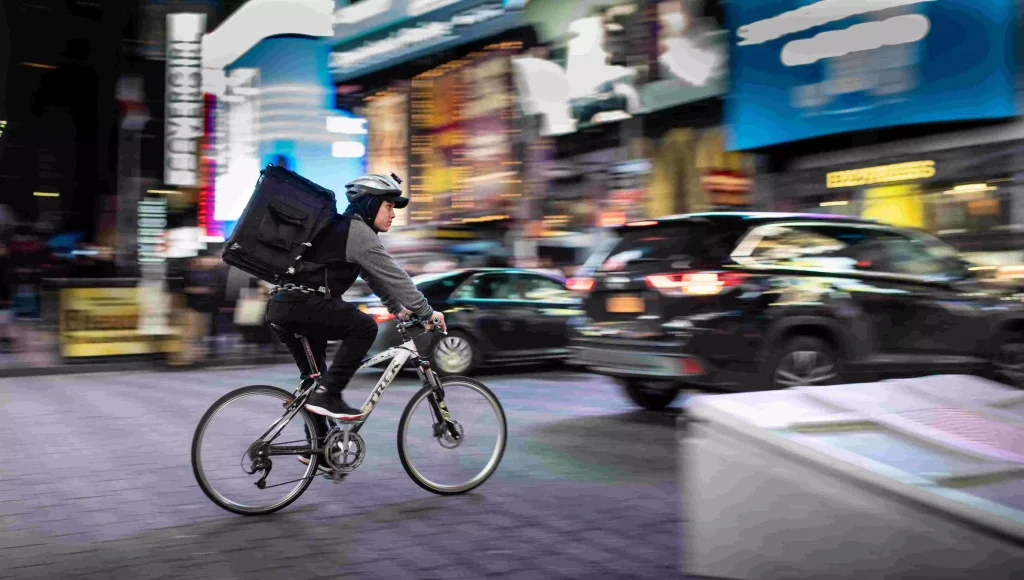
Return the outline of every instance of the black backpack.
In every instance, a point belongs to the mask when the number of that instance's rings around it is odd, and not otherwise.
[[[300,261],[304,252],[311,246],[311,241],[326,228],[337,213],[335,193],[287,169],[271,164],[262,170],[254,192],[226,244],[222,256],[224,262],[272,284],[280,284],[282,276],[293,274],[301,267]]]

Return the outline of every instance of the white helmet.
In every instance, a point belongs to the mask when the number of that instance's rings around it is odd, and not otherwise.
[[[378,196],[394,203],[396,208],[401,209],[408,205],[410,199],[401,197],[402,192],[400,185],[403,181],[393,173],[389,176],[381,174],[366,174],[346,184],[346,196],[350,204],[369,196]]]

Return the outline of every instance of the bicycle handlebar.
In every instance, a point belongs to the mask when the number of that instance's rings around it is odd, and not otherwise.
[[[417,315],[410,315],[409,319],[405,321],[398,320],[397,324],[399,328],[406,329],[421,327],[425,329],[428,322],[421,320]],[[440,331],[441,327],[435,326],[429,330],[429,332]]]

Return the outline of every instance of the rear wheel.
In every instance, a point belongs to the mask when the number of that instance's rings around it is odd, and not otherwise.
[[[811,336],[798,336],[785,342],[783,347],[771,353],[761,377],[773,389],[781,389],[800,386],[821,386],[835,384],[840,381],[841,362],[837,352],[824,340]]]
[[[308,465],[298,461],[301,449],[312,450],[319,436],[316,421],[303,409],[299,410],[272,441],[262,441],[261,435],[280,422],[293,398],[292,394],[276,387],[259,385],[240,388],[225,395],[213,404],[201,419],[194,434],[191,453],[193,472],[197,482],[208,498],[227,511],[242,515],[263,515],[282,509],[297,499],[310,484],[318,466],[319,456],[310,454]],[[288,448],[294,453],[272,456],[269,450]]]
[[[668,382],[648,381],[630,379],[622,382],[624,389],[629,398],[636,404],[647,410],[654,411],[659,411],[664,409],[675,400],[680,390],[678,386]]]

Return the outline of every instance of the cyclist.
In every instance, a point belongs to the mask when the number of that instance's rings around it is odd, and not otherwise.
[[[332,365],[324,372],[321,385],[309,396],[305,408],[316,415],[343,420],[358,420],[363,412],[345,403],[342,393],[376,338],[377,326],[373,318],[340,298],[360,275],[392,314],[405,321],[413,314],[427,322],[427,327],[447,330],[443,314],[433,310],[407,274],[385,250],[377,234],[388,231],[395,216],[394,210],[406,207],[410,199],[401,197],[400,180],[393,172],[390,177],[380,174],[367,174],[346,184],[346,196],[350,205],[312,243],[303,260],[303,267],[272,291],[266,314],[267,320],[283,330],[275,330],[294,358],[304,379],[312,373],[301,344],[293,334],[304,335],[308,340],[318,369],[323,372],[328,340],[342,340]]]

